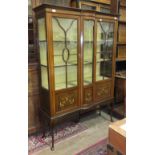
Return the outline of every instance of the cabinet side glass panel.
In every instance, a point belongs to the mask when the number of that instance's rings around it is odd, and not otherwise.
[[[93,56],[94,50],[93,52],[94,46],[93,48],[94,42],[94,21],[92,20],[85,20],[84,23],[84,51],[83,56],[84,54],[84,60],[83,64],[84,68],[82,69],[84,69],[83,74],[84,81],[84,85],[88,85],[92,83],[93,79]]]
[[[98,81],[108,79],[112,77],[112,62],[113,46],[114,28],[114,24],[111,22],[98,21],[97,24],[97,44],[96,61],[96,81]]]
[[[53,40],[54,58],[55,78],[55,90],[63,89],[77,86],[77,19],[73,19],[57,17],[52,17],[53,33]]]
[[[41,66],[41,79],[42,87],[46,89],[48,89],[48,80],[47,67]]]
[[[47,64],[47,48],[46,35],[45,24],[45,20],[44,18],[40,18],[39,20],[38,18],[38,34],[39,50],[40,59],[41,73],[41,84],[42,88],[48,89],[48,79]]]

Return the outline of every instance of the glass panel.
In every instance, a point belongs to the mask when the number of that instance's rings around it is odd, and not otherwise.
[[[87,64],[89,65],[84,65],[84,85],[88,85],[92,83],[92,76],[93,72],[92,71],[93,65],[91,64]]]
[[[68,87],[73,87],[74,85],[74,88],[77,84],[77,66],[69,66],[67,71],[68,75]]]
[[[93,52],[94,47],[93,45],[94,41],[93,43],[94,39],[93,41],[94,36],[93,38],[94,32],[94,21],[92,20],[85,20],[84,23],[84,85],[88,85],[92,83],[93,77],[93,54],[94,50]]]
[[[89,10],[96,10],[96,6],[92,6],[83,4],[81,6],[82,9]]]
[[[40,18],[39,20],[38,18],[38,28],[39,48],[40,57],[41,71],[41,86],[46,89],[48,89],[48,73],[46,65],[47,67],[47,48],[46,35],[45,24],[45,20],[44,18]],[[43,65],[45,66],[42,66]]]
[[[43,18],[39,19],[38,20],[38,30],[39,42],[39,46],[40,60],[40,64],[46,66],[47,66],[47,47],[46,40],[45,25],[45,19]]]
[[[46,42],[39,42],[39,46],[40,56],[40,64],[43,65],[47,66],[47,47]]]
[[[111,78],[112,74],[112,62],[113,44],[113,37],[114,31],[113,33],[114,25],[115,24],[108,22],[98,21],[97,26],[97,45],[96,62],[96,81],[102,80],[106,79]]]
[[[45,26],[45,19],[44,18],[40,18],[39,20],[38,18],[38,27],[39,37],[39,41],[45,41],[46,39]]]
[[[41,84],[43,88],[48,89],[48,80],[47,67],[41,66]]]
[[[60,68],[55,68],[55,72],[59,71],[58,72],[58,73],[55,73],[55,88],[56,90],[66,88],[73,87],[77,86],[77,20],[75,19],[70,19],[55,17],[52,18],[53,30],[53,36],[54,56],[54,66]],[[62,76],[63,80],[59,77],[60,76]],[[62,73],[59,73],[61,71],[62,69]],[[62,74],[64,75],[59,75]]]
[[[55,67],[55,88],[57,89],[61,89],[66,88],[66,76],[65,67]]]

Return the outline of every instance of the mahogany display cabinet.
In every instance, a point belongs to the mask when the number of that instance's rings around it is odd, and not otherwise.
[[[116,43],[117,33],[117,24],[118,26],[117,16],[110,14],[108,15],[94,11],[82,10],[78,9],[54,6],[46,4],[42,4],[34,9],[36,15],[38,36],[37,35],[38,48],[40,56],[40,80],[41,102],[40,104],[42,113],[48,117],[53,128],[54,120],[68,114],[102,104],[112,103],[114,99],[114,86],[115,64]],[[54,145],[54,141],[52,141],[52,148]]]

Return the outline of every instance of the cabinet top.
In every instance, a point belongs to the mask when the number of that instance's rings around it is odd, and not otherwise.
[[[56,12],[56,8],[57,10],[72,11],[81,13],[84,12],[82,13],[86,12],[84,13],[90,13],[102,15],[116,17],[118,17],[118,14],[106,13],[101,12],[92,10],[88,10],[76,8],[70,7],[59,6],[53,5],[46,3],[41,3],[43,4],[39,5],[33,9],[35,12],[41,11],[47,9],[51,9],[52,12]]]

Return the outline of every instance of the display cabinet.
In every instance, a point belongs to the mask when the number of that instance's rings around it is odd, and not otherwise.
[[[61,7],[44,4],[34,9],[36,15],[38,34],[37,40],[40,57],[40,72],[41,110],[52,122],[56,119],[68,114],[90,108],[97,105],[106,104],[113,102],[114,96],[114,85],[115,65],[115,61],[117,29],[117,17],[111,14],[107,15],[106,14],[93,11],[89,11],[77,9]]]

